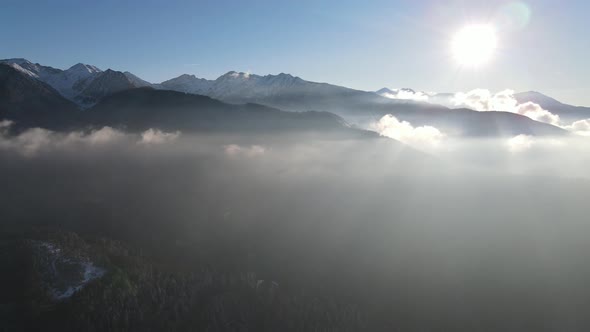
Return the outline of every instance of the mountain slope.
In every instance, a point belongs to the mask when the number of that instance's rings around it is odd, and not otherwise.
[[[487,114],[465,109],[454,110],[443,106],[414,100],[386,98],[377,94],[324,83],[311,82],[286,74],[260,76],[246,73],[230,72],[212,81],[197,78],[191,75],[185,75],[161,84],[166,88],[184,92],[203,94],[229,103],[255,103],[290,111],[304,111],[313,110],[331,112],[342,116],[349,122],[367,126],[377,121],[386,114],[391,114],[416,126],[427,125],[434,126],[451,135],[472,136],[505,136],[522,134],[533,135],[558,135],[565,134],[565,130],[515,114],[505,114],[501,112],[491,112]],[[381,91],[385,93],[417,94],[414,90],[405,89],[396,91]]]
[[[82,89],[80,93],[76,98],[79,103],[85,106],[93,105],[101,99],[107,96],[120,91],[136,88],[137,86],[128,76],[121,72],[115,71],[108,69],[98,75]]]
[[[399,118],[410,122],[416,126],[432,125],[449,135],[454,135],[468,137],[509,137],[519,135],[544,136],[559,136],[569,134],[566,130],[545,123],[534,121],[528,117],[513,113],[492,111],[484,112],[480,112],[467,109],[445,109],[443,111],[439,110],[424,109],[420,111],[412,111],[398,109],[388,110],[394,115]]]
[[[182,74],[184,75],[165,81],[160,84],[161,88],[176,91],[203,95],[207,95],[208,91],[212,84],[212,81],[206,80],[207,79],[198,78],[194,75]]]
[[[152,84],[144,80],[129,72],[120,72],[109,69],[104,72],[95,66],[79,63],[66,70],[58,69],[33,63],[25,59],[19,58],[0,60],[1,63],[7,64],[27,75],[31,77],[39,80],[49,85],[59,92],[64,97],[84,107],[88,107],[93,105],[104,96],[127,89],[139,87],[153,86]]]
[[[123,126],[131,130],[144,130],[150,128],[158,128],[166,130],[199,131],[274,131],[295,130],[306,131],[310,130],[351,132],[357,134],[367,135],[367,132],[349,128],[341,118],[333,114],[324,112],[286,112],[260,105],[252,104],[235,105],[229,104],[204,96],[189,94],[166,90],[158,90],[150,88],[139,88],[124,91],[108,96],[88,111],[88,121],[92,124],[98,126]]]
[[[344,114],[357,108],[349,102],[359,100],[375,102],[386,99],[371,93],[323,83],[310,82],[286,73],[262,76],[240,72],[231,71],[214,80],[199,79],[191,75],[184,75],[162,83],[165,88],[177,91],[206,95],[224,101],[234,103],[259,103],[289,111],[299,111],[318,110]],[[355,97],[352,101],[350,97]]]
[[[77,121],[79,114],[77,106],[73,103],[62,96],[54,89],[47,84],[23,72],[16,69],[12,66],[4,64],[0,64],[0,119],[5,119],[13,121],[18,128],[33,127],[42,127],[54,129],[58,129],[70,127]]]
[[[9,64],[18,70],[51,86],[63,96],[71,100],[86,86],[83,82],[89,82],[95,77],[103,71],[94,66],[79,63],[66,70],[58,69],[51,67],[33,63],[25,59],[20,58],[0,60],[0,63]]]
[[[73,66],[65,71],[32,63],[24,59],[7,59],[0,62],[7,63],[22,74],[50,85],[67,98],[85,107],[90,107],[111,94],[139,87],[151,87],[207,96],[229,103],[240,104],[255,103],[283,110],[300,112],[313,110],[338,114],[346,118],[350,122],[362,126],[366,126],[379,120],[383,115],[391,114],[402,120],[411,122],[413,126],[426,125],[434,126],[451,135],[484,136],[500,136],[524,134],[531,135],[563,135],[563,130],[518,115],[495,112],[488,114],[467,110],[454,110],[435,104],[423,102],[415,96],[421,93],[409,89],[391,90],[381,90],[382,94],[395,94],[395,99],[383,97],[376,93],[357,90],[329,84],[312,82],[284,73],[264,76],[231,71],[214,80],[201,79],[191,75],[185,75],[157,84],[152,84],[128,72],[120,72],[112,70],[102,71],[94,66],[79,64]],[[521,98],[537,100],[543,107],[561,116],[566,121],[590,118],[588,109],[563,104],[539,94],[534,95],[530,94]]]
[[[562,103],[550,97],[535,91],[528,91],[528,92],[515,93],[515,97],[520,103],[529,102],[533,102],[540,105],[542,108],[560,116],[561,120],[567,122],[573,122],[579,120],[590,118],[590,107],[575,106]]]
[[[124,74],[132,84],[136,87],[149,87],[153,86],[153,84],[144,80],[133,74],[127,71],[125,71]]]

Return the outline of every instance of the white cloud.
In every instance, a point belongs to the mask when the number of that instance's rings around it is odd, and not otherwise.
[[[569,130],[578,135],[585,136],[590,136],[590,119],[585,119],[583,120],[576,121],[571,124],[572,125],[564,126],[565,129]]]
[[[452,102],[455,106],[467,107],[479,111],[495,111],[510,112],[526,116],[536,121],[542,122],[558,126],[560,122],[559,116],[554,114],[547,110],[545,110],[539,105],[533,102],[519,103],[514,96],[514,91],[507,89],[494,94],[485,89],[475,89],[466,93],[460,92],[454,95]]]
[[[490,111],[489,102],[491,98],[491,94],[489,90],[481,89],[475,89],[466,93],[460,92],[456,93],[452,100],[454,106],[462,106],[470,108],[477,111]]]
[[[13,124],[13,122],[9,120],[3,120],[1,121],[0,122],[0,135],[6,135]]]
[[[34,128],[25,131],[16,137],[12,143],[23,155],[28,156],[34,155],[37,151],[50,145],[51,145],[54,138],[54,133],[48,130],[40,128]]]
[[[475,89],[466,93],[460,92],[455,94],[452,100],[454,106],[468,107],[477,111],[497,111],[517,113],[518,103],[514,96],[514,91],[507,89],[494,94],[486,89]]]
[[[33,156],[40,152],[78,144],[97,145],[109,144],[126,138],[128,135],[112,128],[106,127],[86,133],[77,131],[68,133],[60,133],[41,128],[34,128],[28,129],[14,136],[9,135],[8,129],[14,123],[7,121],[0,121],[0,149],[11,150],[28,157]]]
[[[429,95],[425,93],[420,91],[416,91],[409,89],[394,89],[389,91],[391,92],[386,92],[380,93],[381,96],[392,99],[409,100],[422,101],[426,101],[429,99]]]
[[[564,141],[558,139],[543,137],[537,137],[526,135],[518,135],[509,139],[506,143],[508,148],[510,152],[515,153],[523,152],[529,150],[533,148],[538,148],[542,149],[553,148],[561,149],[565,145]]]
[[[519,135],[512,138],[507,141],[507,145],[510,152],[515,153],[521,152],[530,149],[533,145],[533,138],[532,136],[524,135]]]
[[[528,102],[518,105],[517,113],[526,116],[534,120],[554,125],[559,127],[560,121],[559,116],[552,113],[548,111],[543,109],[540,105],[532,102]]]
[[[141,140],[137,143],[144,144],[160,144],[176,140],[180,135],[179,131],[169,133],[156,129],[151,129],[151,128],[141,133]]]
[[[371,126],[371,128],[383,136],[389,137],[414,146],[421,147],[436,147],[444,137],[445,135],[436,128],[431,126],[427,126],[413,127],[408,121],[399,121],[394,115],[389,114],[384,116],[376,123]]]
[[[226,155],[231,156],[236,156],[255,157],[260,156],[265,154],[266,150],[263,146],[257,145],[253,145],[249,147],[243,147],[236,144],[224,145],[224,151]]]
[[[125,137],[125,134],[122,132],[114,129],[110,127],[104,127],[99,130],[92,131],[89,135],[82,137],[92,144],[104,144],[119,140]]]

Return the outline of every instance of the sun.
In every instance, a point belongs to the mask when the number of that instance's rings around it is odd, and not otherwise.
[[[479,66],[489,61],[493,56],[497,46],[497,39],[495,30],[492,25],[482,24],[467,25],[455,34],[452,41],[452,50],[454,58],[460,65],[467,66]]]

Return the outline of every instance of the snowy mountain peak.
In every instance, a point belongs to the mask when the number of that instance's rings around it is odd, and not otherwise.
[[[276,77],[287,78],[297,78],[290,74],[282,72],[275,76],[278,76]],[[269,76],[274,76],[272,75],[266,75]]]
[[[10,59],[0,60],[0,64],[1,63],[7,64],[20,71],[30,76],[38,79],[48,84],[53,86],[50,82],[52,77],[57,76],[63,73],[63,71],[59,69],[53,68],[48,66],[44,66],[37,63],[33,63],[23,58],[12,58]]]
[[[79,63],[75,65],[66,70],[68,72],[81,72],[93,74],[91,73],[98,73],[102,71],[98,68],[94,66],[81,63]]]
[[[184,74],[163,82],[159,86],[162,88],[177,91],[188,93],[200,94],[204,94],[209,88],[211,84],[211,81],[202,78],[198,78],[194,75]]]
[[[97,102],[102,98],[113,93],[138,87],[129,77],[122,72],[109,69],[105,71],[97,74],[81,89],[79,94],[75,98],[78,103],[84,106],[91,106]]]
[[[386,87],[385,87],[381,89],[374,92],[380,95],[384,94],[385,93],[394,93],[394,91]]]
[[[197,77],[193,74],[183,74],[176,78],[179,79],[197,79]]]
[[[22,58],[9,58],[11,59],[6,59],[0,60],[0,62],[7,63],[22,65],[27,64],[32,64],[29,60]]]
[[[0,63],[2,63],[12,67],[13,68],[31,77],[35,78],[39,78],[38,74],[37,74],[34,72],[24,68],[20,65],[16,63],[4,62],[0,61]]]
[[[250,73],[231,71],[229,71],[229,72],[219,77],[218,80],[221,79],[246,79],[250,78],[251,74]]]

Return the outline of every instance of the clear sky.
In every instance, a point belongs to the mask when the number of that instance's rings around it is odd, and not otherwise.
[[[302,0],[292,1],[270,0],[251,1],[101,0],[54,0],[50,1],[0,0],[0,58],[23,57],[32,61],[60,68],[66,68],[78,62],[93,64],[102,69],[127,70],[151,82],[158,82],[186,73],[212,79],[230,70],[245,71],[260,74],[290,73],[308,80],[326,82],[366,90],[376,90],[382,87],[408,87],[420,90],[442,92],[466,91],[474,88],[528,90],[537,90],[568,103],[590,106],[590,18],[590,1],[545,0],[513,1],[488,0],[484,1],[393,1],[320,1]],[[491,23],[497,28],[498,50],[489,62],[477,68],[461,68],[451,56],[450,45],[453,35],[468,23]]]

